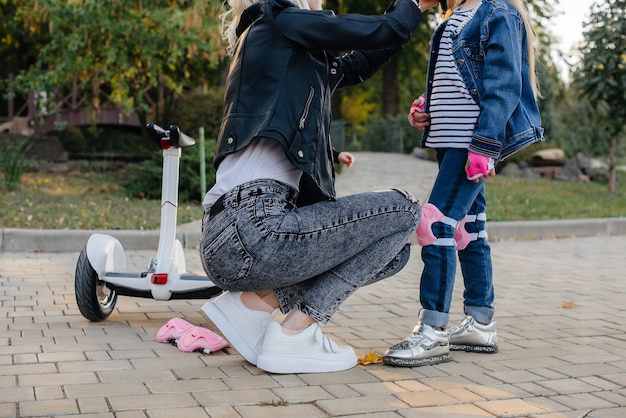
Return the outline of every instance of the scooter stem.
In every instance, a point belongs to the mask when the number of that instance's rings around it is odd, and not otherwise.
[[[159,240],[156,258],[157,264],[155,273],[168,273],[173,257],[174,245],[176,237],[177,214],[178,200],[179,166],[181,154],[181,148],[175,147],[171,147],[163,150],[163,170],[162,183],[161,214]]]

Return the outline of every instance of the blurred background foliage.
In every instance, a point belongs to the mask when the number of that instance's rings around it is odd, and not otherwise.
[[[74,83],[85,99],[84,105],[96,111],[107,102],[121,106],[125,114],[136,113],[143,127],[148,121],[164,126],[175,123],[194,138],[202,126],[207,137],[207,178],[213,182],[212,153],[222,115],[223,86],[229,63],[220,36],[220,18],[223,2],[219,0],[155,0],[148,3],[140,0],[0,0],[0,51],[3,61],[0,71],[0,125],[7,114],[7,101],[10,97],[19,105],[30,91],[48,92],[66,88]],[[569,157],[579,152],[608,161],[614,167],[625,159],[626,152],[623,140],[626,108],[624,14],[626,0],[602,0],[590,5],[579,62],[573,64],[568,80],[564,80],[550,29],[557,2],[545,0],[526,0],[537,37],[538,71],[542,92],[540,106],[548,146],[562,148]],[[333,140],[338,149],[410,153],[420,142],[420,133],[406,124],[406,113],[413,99],[424,91],[430,36],[441,20],[436,10],[425,13],[425,21],[397,58],[363,85],[337,92],[333,98],[334,127]],[[96,125],[64,128],[61,123],[59,130],[49,134],[58,137],[70,155],[115,153],[143,155],[143,162],[129,166],[130,174],[124,184],[130,196],[156,197],[160,190],[160,152],[150,145],[139,129],[131,130]],[[381,14],[390,3],[386,0],[326,0],[325,7],[340,13],[347,12]],[[199,199],[197,169],[187,158],[199,159],[186,152],[181,165],[181,198]],[[54,112],[54,102],[46,110]]]

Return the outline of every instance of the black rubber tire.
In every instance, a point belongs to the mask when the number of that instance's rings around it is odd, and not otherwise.
[[[95,322],[104,320],[111,314],[115,306],[117,299],[117,292],[106,287],[106,283],[100,280],[96,272],[90,264],[85,247],[81,252],[78,259],[75,274],[75,296],[78,307],[82,315],[87,319]]]

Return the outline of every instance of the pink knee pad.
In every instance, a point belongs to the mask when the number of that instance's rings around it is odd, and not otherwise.
[[[455,228],[454,238],[456,242],[456,249],[461,250],[465,249],[471,240],[470,234],[466,231],[465,226],[467,218],[466,215],[459,223],[456,229]]]
[[[432,224],[436,222],[440,222],[444,217],[443,213],[435,206],[429,203],[427,203],[422,206],[422,216],[416,231],[417,239],[420,246],[427,246],[432,244],[437,240],[432,231]]]

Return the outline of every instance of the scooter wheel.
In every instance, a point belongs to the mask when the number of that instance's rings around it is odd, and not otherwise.
[[[104,281],[98,279],[98,275],[91,265],[87,256],[86,246],[81,252],[78,259],[75,274],[75,296],[78,307],[81,313],[86,319],[96,322],[106,319],[112,312],[116,303],[117,297],[117,293],[113,290],[109,289]]]

